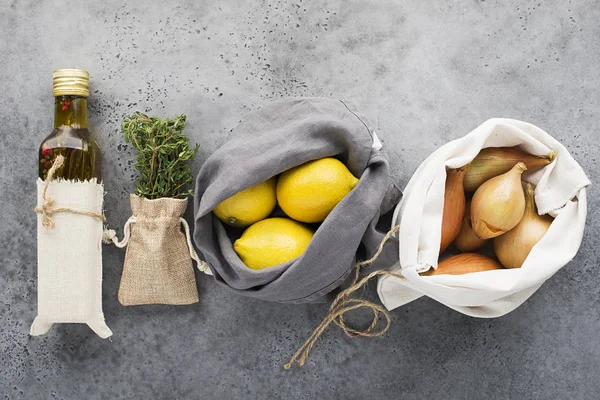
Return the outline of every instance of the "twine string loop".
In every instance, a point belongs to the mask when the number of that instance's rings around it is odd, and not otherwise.
[[[372,264],[380,256],[387,241],[400,229],[397,224],[388,232],[379,244],[377,252],[370,259],[356,263],[355,274],[352,285],[339,294],[332,303],[326,316],[284,366],[285,369],[289,369],[295,364],[302,368],[316,342],[326,329],[332,322],[342,329],[346,335],[353,338],[362,337],[376,337],[385,334],[388,330],[391,323],[391,319],[387,310],[382,306],[365,299],[356,298],[350,297],[353,293],[360,289],[374,277],[381,275],[393,276],[399,278],[403,278],[402,275],[383,270],[374,271],[360,279],[360,272],[362,267]],[[365,329],[354,328],[348,325],[344,318],[344,313],[363,308],[369,309],[372,313],[372,323]],[[385,322],[383,326],[378,329],[377,328],[381,319]]]
[[[102,222],[106,221],[104,215],[87,211],[78,210],[69,207],[53,208],[55,202],[53,198],[47,194],[48,188],[50,183],[53,179],[56,172],[64,163],[64,156],[58,155],[48,172],[45,183],[42,199],[42,205],[34,209],[35,212],[42,214],[42,224],[45,229],[52,229],[55,225],[52,215],[64,212],[69,212],[74,214],[90,216]]]

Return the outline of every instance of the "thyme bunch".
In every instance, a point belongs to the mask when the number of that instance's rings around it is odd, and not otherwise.
[[[122,124],[122,132],[127,143],[132,143],[136,150],[137,156],[135,167],[139,172],[139,177],[136,187],[136,194],[147,199],[155,199],[163,197],[184,198],[192,193],[192,189],[184,190],[185,186],[193,181],[191,170],[188,161],[193,159],[200,145],[190,150],[189,140],[182,132],[185,127],[186,116],[182,114],[174,120],[148,116],[137,111],[133,115],[125,117]]]

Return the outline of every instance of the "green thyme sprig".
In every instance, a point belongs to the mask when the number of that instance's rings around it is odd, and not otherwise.
[[[193,159],[199,147],[197,144],[193,150],[189,146],[189,140],[182,132],[185,127],[186,115],[180,115],[174,120],[148,116],[139,112],[132,115],[125,118],[122,125],[122,132],[127,143],[132,143],[137,152],[137,160],[135,166],[139,173],[139,177],[136,187],[136,194],[147,199],[155,199],[163,197],[184,198],[192,193],[192,189],[184,190],[185,186],[194,181],[188,161]]]

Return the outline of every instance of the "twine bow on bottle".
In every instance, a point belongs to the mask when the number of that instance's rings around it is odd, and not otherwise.
[[[42,224],[45,229],[52,229],[55,225],[52,215],[63,212],[69,212],[74,214],[90,216],[102,222],[106,221],[104,215],[96,213],[74,209],[69,207],[53,208],[55,202],[53,198],[47,194],[48,188],[50,183],[53,179],[56,172],[64,163],[64,156],[58,155],[48,172],[45,183],[42,199],[42,205],[34,209],[35,212],[42,214]]]
[[[46,229],[50,229],[54,228],[55,224],[51,216],[53,212],[53,208],[54,200],[50,197],[45,199],[41,207],[36,208],[35,211],[42,213],[42,224]]]

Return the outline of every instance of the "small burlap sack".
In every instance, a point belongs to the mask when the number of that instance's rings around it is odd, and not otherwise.
[[[193,248],[189,239],[189,227],[182,217],[187,207],[188,199],[164,198],[150,200],[131,194],[130,201],[133,217],[129,219],[126,229],[124,242],[128,244],[118,296],[120,303],[126,306],[131,305],[156,304],[181,305],[195,303],[199,301],[192,261]],[[182,223],[188,234],[188,241],[181,229]]]

